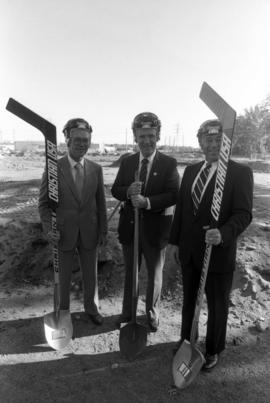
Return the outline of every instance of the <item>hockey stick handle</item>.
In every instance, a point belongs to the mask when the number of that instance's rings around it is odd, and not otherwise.
[[[108,224],[110,222],[116,212],[119,207],[121,203],[121,201],[118,201],[110,215],[107,220]]]
[[[223,132],[220,150],[219,155],[218,164],[213,197],[211,207],[211,211],[212,219],[211,226],[212,228],[217,226],[219,219],[219,217],[224,190],[225,183],[227,172],[228,165],[230,157],[231,151],[232,141],[232,137],[234,129],[234,123],[231,132],[230,137],[225,133]]]
[[[58,316],[60,309],[60,299],[59,278],[59,252],[58,247],[57,245],[53,245],[52,252],[53,265],[54,275],[54,311],[55,311],[57,316]],[[51,212],[52,215],[51,220],[52,232],[55,234],[57,230],[57,226],[56,213],[53,209]]]
[[[201,274],[199,288],[198,290],[196,304],[194,316],[192,324],[190,341],[192,345],[195,343],[197,332],[199,320],[200,313],[202,306],[203,302],[203,298],[205,287],[208,270],[212,251],[212,245],[207,244],[205,250],[203,264],[202,272]]]

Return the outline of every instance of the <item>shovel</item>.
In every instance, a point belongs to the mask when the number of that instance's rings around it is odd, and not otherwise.
[[[137,307],[138,289],[138,255],[139,221],[139,213],[138,208],[135,208],[134,215],[135,213],[134,244],[133,271],[132,296],[132,317],[131,321],[120,329],[120,336],[119,340],[120,352],[130,361],[134,360],[140,353],[146,345],[147,339],[147,328],[141,324],[137,323],[136,316]]]
[[[207,244],[205,249],[204,262],[201,275],[199,288],[196,303],[195,312],[192,325],[190,341],[186,340],[183,341],[173,359],[172,370],[175,386],[182,389],[192,383],[200,371],[205,361],[204,354],[196,347],[195,343],[200,313],[202,305],[205,286],[208,270],[212,249],[212,245]]]
[[[56,127],[51,123],[14,99],[13,98],[9,98],[6,109],[42,132],[45,138],[46,164],[48,195],[48,203],[52,213],[52,231],[55,236],[56,233],[56,210],[58,203],[58,184],[57,161],[57,150]],[[46,315],[44,318],[44,324],[46,340],[50,346],[57,350],[65,347],[69,342],[72,336],[73,329],[69,311],[60,311],[59,278],[59,265],[58,248],[54,246],[53,251],[54,283],[54,312]]]
[[[45,335],[47,342],[52,348],[56,350],[60,350],[66,347],[69,343],[72,337],[73,332],[73,328],[70,311],[68,310],[60,310],[60,300],[59,277],[59,264],[58,247],[53,245],[53,256],[54,278],[54,311],[44,316],[44,327]],[[52,225],[53,229],[56,228],[54,224],[56,221],[56,216],[55,212],[52,212]]]

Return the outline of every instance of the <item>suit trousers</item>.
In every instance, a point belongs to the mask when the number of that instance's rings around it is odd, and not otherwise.
[[[146,313],[149,319],[154,319],[158,320],[159,316],[159,306],[161,293],[163,272],[163,268],[165,260],[165,255],[166,249],[165,247],[161,249],[156,246],[151,245],[142,231],[140,231],[139,242],[139,266],[141,263],[142,254],[145,260],[148,278],[147,278],[146,301]],[[125,277],[124,294],[122,311],[122,315],[129,317],[132,317],[132,284],[133,262],[133,253],[134,247],[133,243],[128,245],[122,245],[125,267]]]
[[[206,353],[211,355],[219,353],[225,349],[226,334],[229,305],[229,300],[233,277],[233,272],[220,273],[208,272],[206,281],[205,292],[207,300],[208,316],[206,338]],[[182,339],[190,340],[190,336],[193,318],[195,309],[197,294],[199,286],[201,273],[194,266],[191,261],[190,264],[182,266],[182,274],[184,301],[183,300],[182,315],[181,338]]]
[[[79,236],[77,244],[72,250],[64,251],[59,250],[59,269],[60,291],[60,309],[69,309],[70,303],[70,286],[75,252],[77,248],[79,258],[80,266],[82,273],[84,300],[84,308],[86,313],[93,314],[98,313],[98,307],[99,303],[98,298],[97,264],[97,248],[91,250],[85,249],[82,245]]]

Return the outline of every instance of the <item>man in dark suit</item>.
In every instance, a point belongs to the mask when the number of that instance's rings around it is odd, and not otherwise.
[[[47,235],[49,241],[58,246],[59,250],[60,305],[60,309],[69,310],[69,298],[71,277],[74,255],[77,250],[81,266],[84,290],[84,307],[91,320],[96,324],[101,325],[104,320],[98,310],[97,258],[97,249],[99,244],[105,244],[106,240],[107,226],[106,209],[102,169],[99,165],[85,158],[86,153],[91,143],[92,128],[87,121],[78,118],[69,120],[63,130],[66,138],[68,150],[67,155],[58,160],[58,172],[59,204],[56,212],[58,230],[57,237],[53,236],[51,229],[51,214],[48,204],[46,172],[44,173],[40,190],[39,205],[39,211],[44,230]]]
[[[126,273],[125,278],[124,295],[122,313],[118,322],[119,327],[122,322],[127,322],[131,320],[132,297],[133,238],[134,232],[134,207],[139,208],[140,215],[139,222],[139,263],[143,254],[145,259],[148,275],[146,298],[146,313],[151,331],[156,331],[159,324],[159,305],[162,283],[162,273],[165,257],[165,251],[168,240],[173,213],[173,206],[176,202],[179,185],[179,178],[175,159],[165,155],[156,150],[156,144],[160,137],[160,122],[156,114],[146,112],[135,116],[132,127],[135,141],[138,145],[140,152],[123,159],[116,178],[112,188],[112,195],[123,203],[120,213],[119,226],[118,230],[120,243],[122,244]],[[137,171],[140,176],[139,180],[134,178]]]
[[[185,170],[182,181],[170,236],[170,244],[175,245],[172,252],[177,260],[181,264],[184,296],[182,311],[182,321],[180,345],[182,339],[189,340],[202,267],[205,248],[206,243],[213,245],[212,252],[205,289],[208,308],[208,318],[206,340],[206,362],[204,366],[204,370],[211,370],[218,363],[219,353],[224,350],[225,346],[229,299],[235,267],[237,243],[237,238],[251,222],[252,216],[253,182],[253,175],[249,167],[237,163],[231,160],[229,161],[219,219],[218,228],[210,228],[211,222],[211,216],[210,212],[214,189],[215,179],[222,134],[222,126],[218,120],[210,120],[203,123],[198,132],[198,138],[200,146],[205,156],[205,161],[189,166]]]

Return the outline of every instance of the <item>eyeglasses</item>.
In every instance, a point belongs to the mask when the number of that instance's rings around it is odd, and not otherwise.
[[[88,138],[72,138],[71,136],[71,139],[75,145],[83,144],[84,145],[88,145],[90,143],[90,139]]]

